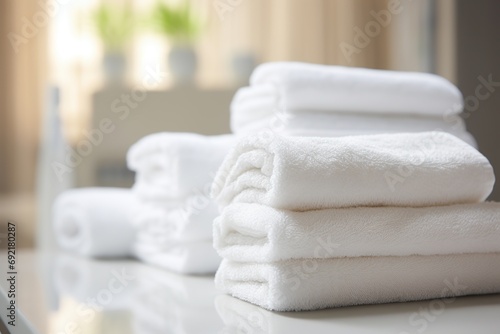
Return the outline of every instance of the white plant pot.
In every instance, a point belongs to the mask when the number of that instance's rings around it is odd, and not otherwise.
[[[103,69],[105,76],[107,84],[119,84],[124,82],[125,75],[126,69],[126,60],[123,54],[119,53],[106,53],[103,60]]]
[[[168,57],[168,62],[170,71],[176,83],[181,84],[192,84],[194,81],[197,69],[197,56],[195,51],[192,47],[186,46],[181,47],[180,46],[171,48]]]

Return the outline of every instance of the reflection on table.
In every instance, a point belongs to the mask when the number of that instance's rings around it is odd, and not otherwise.
[[[439,301],[426,300],[420,302],[357,306],[308,312],[271,312],[251,304],[216,292],[212,276],[182,276],[130,260],[118,261],[92,260],[64,254],[45,256],[38,268],[43,271],[28,277],[33,286],[42,287],[40,279],[44,282],[45,307],[50,310],[47,328],[38,328],[40,333],[103,333],[110,334],[145,333],[333,333],[338,332],[361,333],[469,333],[477,331],[477,326],[481,325],[481,333],[497,333],[500,326],[500,294],[493,295],[462,297],[444,304],[445,308],[437,308]],[[19,262],[27,264],[28,258],[21,257]],[[40,291],[32,291],[30,296],[40,295]],[[37,315],[26,313],[28,319]]]
[[[213,300],[216,294],[212,276],[183,276],[128,261],[98,261],[62,254],[56,257],[52,280],[59,300],[59,306],[52,319],[50,332],[63,333],[72,331],[84,333],[189,333],[216,332],[221,330],[223,326],[214,308]]]

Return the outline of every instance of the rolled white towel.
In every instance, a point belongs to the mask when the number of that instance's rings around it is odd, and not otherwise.
[[[254,94],[250,94],[249,98],[276,96],[276,106],[278,110],[316,110],[350,112],[372,112],[396,114],[409,114],[442,116],[446,113],[458,113],[462,111],[463,105],[463,97],[459,90],[447,80],[435,74],[411,72],[404,72],[312,64],[293,62],[277,62],[263,64],[256,68],[251,77],[250,82],[251,87],[266,85]]]
[[[56,198],[53,208],[53,222],[55,237],[60,247],[65,250],[87,256],[102,257],[121,257],[131,255],[132,248],[136,232],[131,220],[138,206],[138,201],[136,197],[129,189],[111,188],[81,188],[65,191]]]
[[[233,202],[258,203],[281,209],[300,211],[329,208],[357,206],[428,206],[480,202],[487,198],[493,188],[495,177],[489,161],[476,150],[454,136],[441,132],[411,133],[331,138],[274,136],[268,138],[248,137],[240,141],[226,158],[218,172],[213,184],[212,193],[218,204],[223,207]]]
[[[212,245],[212,241],[189,242],[172,243],[174,242],[164,242],[162,239],[148,233],[139,233],[134,249],[134,254],[137,258],[145,263],[153,265],[175,272],[185,274],[213,274],[217,269],[220,263],[221,259],[215,251]]]
[[[221,257],[237,262],[271,262],[294,259],[350,257],[369,256],[397,256],[500,252],[500,203],[481,203],[417,208],[403,207],[360,207],[337,209],[328,209],[299,212],[280,210],[257,204],[234,203],[226,207],[214,225],[214,246]]]
[[[325,259],[303,259],[261,264],[249,263],[240,263],[223,260],[215,278],[217,288],[233,296],[270,310],[281,311],[294,311],[311,310],[351,305],[412,301],[417,300],[454,297],[466,295],[496,293],[500,292],[500,253],[484,254],[439,255],[431,256],[385,257],[368,257]]]
[[[206,136],[189,133],[165,133],[151,134],[141,139],[130,148],[127,154],[127,163],[129,168],[136,172],[136,182],[133,189],[142,199],[158,199],[162,198],[179,200],[196,193],[203,193],[208,191],[215,172],[234,143],[233,136],[229,135],[213,136]]]

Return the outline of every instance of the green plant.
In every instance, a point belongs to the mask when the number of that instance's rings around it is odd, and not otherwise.
[[[134,25],[133,14],[130,9],[122,7],[112,6],[105,4],[101,4],[93,13],[92,18],[98,34],[108,51],[120,51],[128,41],[134,31]]]
[[[198,17],[194,14],[189,2],[185,1],[181,5],[175,6],[170,6],[164,3],[160,2],[157,4],[152,15],[152,25],[161,33],[172,39],[172,42],[179,44],[189,44],[193,42],[199,34],[200,30],[200,22]]]

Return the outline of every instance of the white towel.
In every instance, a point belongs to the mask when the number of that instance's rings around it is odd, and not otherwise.
[[[213,220],[218,216],[218,209],[214,202],[209,198],[192,196],[181,202],[170,202],[162,203],[146,201],[142,202],[140,207],[133,219],[134,224],[142,234],[149,234],[165,243],[174,242],[208,241],[212,240],[212,226]]]
[[[215,251],[212,245],[212,241],[193,242],[189,243],[185,242],[177,243],[170,242],[166,243],[160,238],[159,239],[150,234],[141,234],[139,231],[137,241],[134,247],[134,255],[139,259],[145,263],[157,266],[175,272],[185,274],[213,274],[217,269],[221,261],[221,259]]]
[[[143,199],[152,199],[165,198],[178,200],[197,193],[203,193],[209,188],[216,170],[233,144],[233,139],[232,135],[212,136],[206,136],[189,133],[158,133],[144,137],[131,147],[127,154],[127,163],[129,168],[136,172],[136,182],[133,189]]]
[[[292,259],[373,256],[396,256],[500,252],[500,203],[482,203],[418,208],[400,207],[365,207],[317,210],[302,212],[280,210],[257,204],[234,203],[226,207],[214,225],[214,246],[221,257],[237,262],[271,262]]]
[[[213,276],[203,277],[179,275],[154,268],[144,268],[138,279],[138,287],[133,308],[134,333],[146,334],[172,333],[200,333],[204,332],[217,333],[223,326],[212,304],[217,293],[214,287]]]
[[[53,208],[53,219],[55,238],[62,249],[83,255],[99,257],[130,256],[136,232],[131,220],[136,211],[139,201],[129,189],[111,188],[82,188],[65,191],[56,198]]]
[[[471,146],[451,135],[441,132],[426,132],[414,134],[394,134],[332,138],[300,137],[248,137],[240,141],[223,162],[214,181],[212,194],[222,208],[232,202],[259,203],[281,209],[300,211],[315,209],[356,206],[429,206],[483,201],[491,192],[494,182],[493,170],[488,160]]]
[[[267,264],[239,263],[223,260],[215,279],[216,287],[233,296],[258,305],[267,309],[279,311],[290,311],[311,310],[341,306],[418,300],[500,292],[500,253],[485,254],[440,255],[430,256],[386,257],[369,257],[326,259],[310,259],[292,260]]]
[[[253,93],[248,95],[249,99],[260,98],[268,99],[276,97],[275,110],[316,110],[350,112],[375,112],[379,113],[428,115],[441,116],[462,111],[463,105],[462,95],[456,87],[445,79],[434,74],[410,72],[401,72],[360,68],[321,65],[290,62],[265,63],[255,69],[250,80],[250,85],[259,89]]]
[[[301,136],[336,137],[355,135],[363,135],[387,133],[414,132],[439,131],[451,133],[474,147],[478,146],[475,139],[466,129],[464,121],[458,116],[451,122],[446,120],[442,117],[400,114],[352,113],[308,110],[295,111],[287,110],[282,111],[277,114],[262,114],[263,110],[272,110],[273,106],[266,104],[271,101],[258,99],[246,101],[240,104],[235,97],[231,106],[231,132],[242,135],[270,130],[280,135]]]

